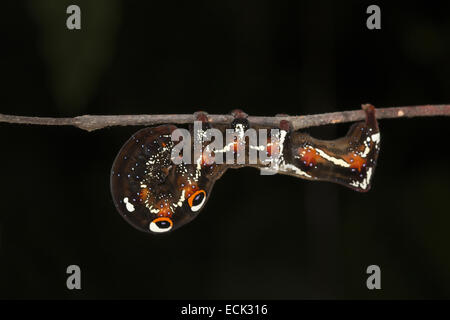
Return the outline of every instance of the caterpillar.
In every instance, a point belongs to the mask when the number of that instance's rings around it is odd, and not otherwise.
[[[358,122],[352,125],[344,137],[328,141],[316,139],[305,133],[292,130],[289,121],[281,120],[278,129],[252,125],[247,119],[247,115],[239,109],[233,112],[234,119],[229,125],[210,125],[206,112],[199,112],[194,115],[200,123],[200,130],[191,124],[182,139],[173,139],[178,128],[174,125],[168,124],[141,129],[137,132],[122,146],[113,163],[110,179],[112,197],[117,210],[124,219],[140,231],[157,234],[170,232],[190,222],[201,212],[209,198],[215,182],[230,168],[240,168],[246,166],[258,167],[262,172],[284,174],[308,180],[326,181],[340,184],[360,192],[365,192],[370,190],[380,148],[380,134],[375,114],[375,108],[371,105],[363,105],[366,117],[365,121]],[[213,143],[207,133],[212,129],[217,133],[225,135],[231,132],[233,138],[217,148],[217,136]],[[253,139],[246,133],[251,130],[262,132],[271,130],[270,137]],[[184,148],[179,152],[174,152],[184,140]],[[196,154],[196,143],[201,146],[201,152]],[[226,156],[227,162],[220,161]]]

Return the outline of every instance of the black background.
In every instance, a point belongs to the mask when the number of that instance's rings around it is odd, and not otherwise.
[[[448,206],[450,192],[448,139],[450,121],[446,118],[381,120],[382,148],[372,190],[364,195],[330,183],[315,183],[280,175],[263,177],[254,169],[229,170],[215,185],[210,201],[197,219],[170,235],[156,237],[136,231],[116,213],[109,191],[109,171],[117,151],[139,127],[115,127],[90,133],[69,127],[47,127],[1,124],[0,237],[0,298],[25,298],[282,299],[327,298],[397,299],[450,297],[450,216]],[[450,5],[436,2],[292,1],[191,1],[183,3],[156,1],[40,1],[10,1],[2,3],[0,112],[7,114],[68,117],[87,114],[191,113],[198,110],[224,114],[239,106],[251,115],[304,114],[356,109],[367,101],[379,107],[450,103]],[[366,290],[366,267],[374,263],[382,267],[382,291]],[[69,31],[65,25],[67,5],[78,4],[82,12],[82,31]],[[66,268],[75,263],[82,269],[82,291],[66,290]],[[367,5],[379,4],[382,16],[382,30],[366,29]],[[349,124],[306,130],[319,138],[333,138],[346,134]]]

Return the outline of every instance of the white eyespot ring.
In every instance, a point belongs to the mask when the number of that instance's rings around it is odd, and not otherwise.
[[[171,230],[173,226],[173,223],[171,219],[169,218],[163,217],[159,217],[161,218],[157,218],[152,221],[149,226],[150,231],[157,233],[162,233],[167,232]]]
[[[189,197],[188,202],[189,205],[191,209],[191,211],[196,212],[200,210],[203,206],[206,200],[206,192],[203,190],[197,190],[193,195]]]

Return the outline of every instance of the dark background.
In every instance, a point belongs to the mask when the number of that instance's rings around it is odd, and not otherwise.
[[[109,191],[109,172],[117,151],[138,127],[110,128],[90,133],[69,127],[50,127],[0,124],[0,298],[178,298],[297,299],[308,298],[450,298],[450,219],[449,118],[433,118],[381,120],[382,148],[372,190],[364,195],[335,184],[310,182],[286,176],[262,176],[254,169],[229,170],[216,184],[209,202],[198,218],[172,234],[158,237],[136,231],[116,213]],[[239,106],[251,115],[304,114],[356,109],[367,101],[379,107],[450,103],[450,4],[406,1],[392,3],[353,1],[191,1],[184,3],[156,1],[4,1],[0,20],[1,54],[0,113],[23,115],[67,117],[88,114],[190,113],[201,109],[213,113],[226,113]],[[77,263],[82,269],[82,291],[71,291],[66,288],[66,266]],[[67,5],[78,4],[82,11],[82,31],[68,31],[65,25]],[[382,290],[369,291],[366,287],[366,267],[372,264],[380,265]],[[379,4],[382,16],[382,30],[366,29],[367,5]],[[334,138],[346,134],[349,124],[306,130],[319,138]]]

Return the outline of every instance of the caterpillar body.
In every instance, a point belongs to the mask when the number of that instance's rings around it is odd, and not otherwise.
[[[201,129],[194,132],[194,127],[190,126],[188,134],[194,138],[182,152],[174,155],[174,150],[179,142],[173,140],[173,133],[179,128],[169,124],[146,128],[135,133],[123,146],[114,160],[110,176],[112,198],[118,211],[132,226],[141,231],[158,234],[172,231],[191,221],[201,212],[210,196],[215,182],[230,168],[250,166],[269,172],[293,176],[308,180],[328,181],[340,184],[364,193],[370,189],[380,148],[380,134],[373,105],[363,105],[367,120],[352,125],[346,136],[335,140],[327,141],[316,139],[305,133],[291,130],[289,122],[282,120],[278,128],[254,126],[246,119],[246,114],[239,110],[233,112],[234,120],[229,125],[210,125],[206,113],[197,113],[197,117],[201,124]],[[234,135],[234,139],[219,147],[212,148],[213,142],[204,138],[209,129],[214,129],[225,135],[231,131]],[[249,129],[258,130],[278,129],[276,136],[272,135],[266,139],[251,139],[246,133]],[[195,145],[196,140],[201,146],[201,152],[196,154]],[[183,152],[191,155],[186,162]],[[256,151],[256,162],[250,160]],[[226,162],[216,160],[224,158],[229,155]],[[179,157],[178,161],[174,161],[174,157]]]

